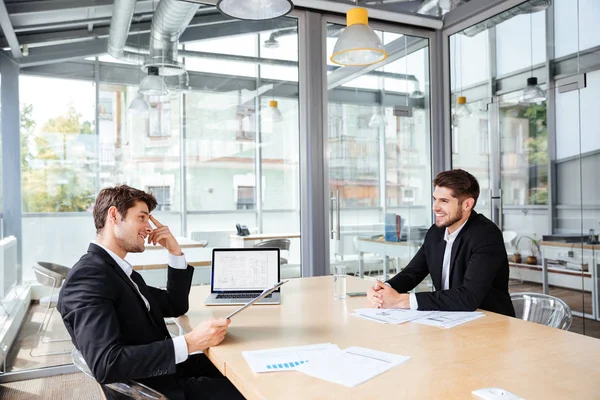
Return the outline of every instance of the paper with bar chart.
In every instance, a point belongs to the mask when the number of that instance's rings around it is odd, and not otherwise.
[[[242,354],[253,371],[257,373],[283,371],[294,371],[301,365],[309,363],[312,358],[317,357],[326,357],[327,355],[336,353],[340,351],[339,346],[329,343],[270,349],[251,351],[244,351]]]

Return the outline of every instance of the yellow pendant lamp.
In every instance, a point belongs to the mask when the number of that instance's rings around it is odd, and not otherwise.
[[[264,112],[263,116],[265,121],[277,122],[281,122],[283,120],[283,116],[281,112],[278,107],[278,102],[275,100],[271,100],[268,107]]]
[[[377,35],[368,25],[368,12],[365,8],[355,7],[347,11],[347,26],[338,39],[334,47],[333,53],[330,59],[333,63],[344,66],[362,66],[376,63],[385,60],[388,56],[380,39]]]

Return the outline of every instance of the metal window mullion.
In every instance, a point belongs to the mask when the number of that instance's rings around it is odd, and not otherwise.
[[[263,207],[262,194],[262,157],[261,134],[261,120],[260,116],[261,110],[261,99],[258,93],[261,83],[261,64],[256,64],[256,95],[254,99],[255,109],[255,189],[255,195],[256,209],[255,213],[256,221],[256,225],[258,229],[258,233],[263,233],[263,215],[262,211]],[[256,45],[258,58],[260,56],[260,34],[256,32]]]
[[[546,104],[547,108],[546,116],[547,120],[548,169],[548,226],[551,234],[555,234],[557,211],[556,209],[558,188],[557,180],[556,159],[556,92],[553,88],[555,81],[552,61],[555,57],[555,50],[554,46],[555,34],[554,11],[554,3],[546,11],[546,76],[547,88],[546,92],[547,100]]]
[[[298,22],[299,70],[300,172],[300,186],[301,262],[302,276],[321,276],[329,273],[329,203],[327,140],[327,91],[325,23],[321,14],[308,11],[300,15]]]
[[[23,243],[22,226],[22,191],[21,168],[21,145],[20,122],[19,79],[19,65],[4,52],[0,56],[0,69],[2,76],[2,84],[0,90],[1,106],[2,164],[2,210],[3,234],[16,236],[17,242],[17,264],[16,268],[17,284],[22,282],[22,255]]]

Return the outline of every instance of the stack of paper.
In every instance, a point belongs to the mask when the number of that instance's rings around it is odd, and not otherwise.
[[[436,311],[422,311],[406,309],[385,309],[366,308],[362,309],[355,309],[352,315],[358,316],[376,322],[391,324],[398,324],[411,321],[427,325],[443,328],[451,328],[484,316],[484,314],[478,311],[472,312],[458,312]]]
[[[356,386],[385,372],[407,361],[410,357],[402,356],[359,347],[351,347],[342,351],[337,345],[326,343],[322,344],[241,352],[253,371],[259,373],[265,372],[292,371],[296,370],[317,378],[351,387]]]
[[[422,324],[444,328],[451,328],[482,317],[485,315],[480,312],[448,312],[436,311],[425,317],[414,320],[414,322]]]
[[[321,356],[326,357],[329,355],[340,351],[339,346],[328,343],[314,345],[291,347],[252,351],[244,351],[242,354],[254,372],[294,371],[301,365],[305,364],[312,360],[315,356]]]
[[[431,314],[431,312],[421,311],[406,309],[387,309],[365,308],[360,309],[355,309],[353,315],[383,323],[394,324],[398,324],[414,320]]]
[[[317,378],[349,387],[354,387],[371,379],[409,360],[410,357],[402,356],[359,347],[351,347],[342,351],[332,352],[328,355],[320,355],[313,358],[310,363],[305,364],[298,367],[298,371]]]

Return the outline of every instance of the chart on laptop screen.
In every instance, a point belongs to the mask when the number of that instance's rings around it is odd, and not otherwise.
[[[278,282],[278,270],[279,266],[278,257],[278,252],[273,250],[251,251],[239,250],[223,250],[215,251],[213,266],[214,271],[213,280],[213,290],[220,291],[261,290],[274,285]]]

